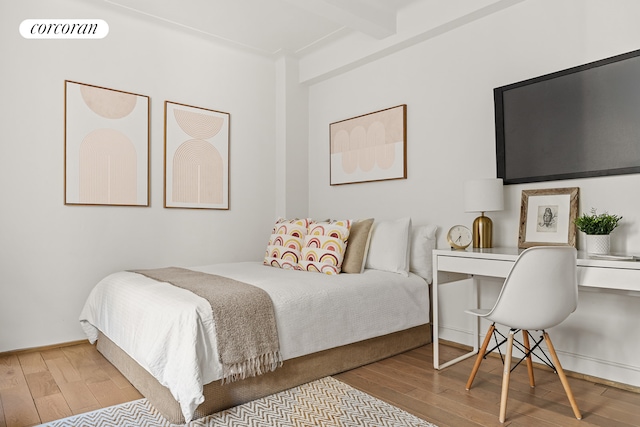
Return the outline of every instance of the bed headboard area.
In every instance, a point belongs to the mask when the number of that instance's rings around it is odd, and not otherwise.
[[[410,217],[398,219],[377,221],[373,218],[354,220],[315,220],[311,218],[295,219],[278,218],[271,232],[264,258],[264,264],[277,268],[308,271],[329,274],[360,274],[366,269],[386,271],[406,276],[411,272],[423,278],[431,285],[433,272],[431,251],[436,248],[436,237],[437,225],[413,225]]]

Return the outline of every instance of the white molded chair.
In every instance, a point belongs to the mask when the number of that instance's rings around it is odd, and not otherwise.
[[[581,420],[581,416],[568,382],[548,334],[545,330],[561,323],[576,309],[578,296],[576,257],[576,251],[574,247],[539,246],[524,250],[517,259],[503,285],[494,307],[490,310],[474,309],[465,312],[488,320],[492,323],[481,347],[466,386],[469,391],[482,361],[489,353],[506,341],[507,345],[504,367],[499,422],[505,422],[507,400],[511,367],[511,360],[515,334],[521,329],[524,343],[518,343],[525,354],[531,387],[535,386],[531,356],[533,352],[544,339],[553,362],[542,361],[556,371],[564,388],[576,418]],[[496,323],[510,328],[508,337],[487,353],[487,348],[494,333],[500,334],[495,327]],[[540,330],[543,334],[532,349],[529,343],[530,331]]]

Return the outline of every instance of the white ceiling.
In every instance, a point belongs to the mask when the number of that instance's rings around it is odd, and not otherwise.
[[[174,0],[103,0],[114,7],[202,34],[235,47],[270,56],[286,53],[291,55],[302,56],[330,42],[354,32],[359,32],[373,39],[380,40],[396,34],[396,21],[398,10],[418,0]]]

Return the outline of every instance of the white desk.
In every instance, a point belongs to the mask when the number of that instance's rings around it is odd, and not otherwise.
[[[447,283],[479,276],[506,278],[521,250],[514,248],[501,247],[488,249],[468,249],[464,251],[445,249],[438,249],[433,251],[433,269],[434,273],[432,290],[433,324],[433,347],[434,369],[441,369],[477,354],[478,350],[479,330],[479,318],[473,323],[474,345],[472,351],[453,360],[440,364],[439,357],[439,286]],[[585,253],[578,252],[577,268],[579,286],[604,289],[640,292],[640,262],[634,261],[617,261],[589,259]],[[473,298],[476,304],[478,300],[477,289],[477,282],[472,286]]]

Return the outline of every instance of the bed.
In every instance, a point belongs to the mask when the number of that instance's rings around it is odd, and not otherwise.
[[[430,342],[429,316],[430,250],[435,244],[435,227],[410,227],[408,237],[403,245],[404,261],[388,260],[396,245],[383,238],[384,224],[376,223],[369,235],[368,246],[361,268],[356,274],[326,274],[272,267],[264,262],[242,262],[189,267],[190,271],[228,278],[259,288],[268,294],[272,302],[283,364],[275,370],[238,381],[222,384],[222,368],[219,362],[216,329],[208,302],[192,292],[132,271],[115,272],[99,282],[91,292],[79,318],[90,343],[97,342],[97,348],[151,403],[168,421],[179,424],[307,382],[376,361]],[[405,271],[396,271],[401,262],[405,262]],[[376,261],[376,253],[385,255]]]

